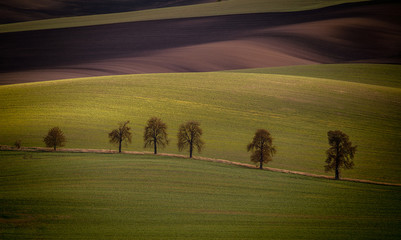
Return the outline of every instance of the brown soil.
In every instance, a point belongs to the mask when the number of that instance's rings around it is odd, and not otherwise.
[[[182,72],[208,71],[321,63],[367,62],[380,63],[401,63],[401,4],[389,2],[366,2],[355,4],[349,4],[309,11],[290,13],[267,13],[138,22],[74,28],[21,32],[0,34],[0,84],[7,84],[81,77],[139,73]]]
[[[301,175],[305,176],[318,178],[329,179],[333,180],[334,178],[329,176],[289,170],[266,167],[264,167],[264,170],[283,173]],[[36,152],[53,152],[53,149],[48,148],[36,147],[23,147],[19,149],[10,146],[4,145],[0,145],[0,151],[13,151]],[[118,151],[114,150],[96,149],[69,149],[64,148],[57,150],[58,152],[79,153],[90,153],[113,154],[118,154]],[[247,168],[258,169],[255,165],[237,162],[221,159],[210,158],[204,157],[198,157],[196,156],[192,159],[206,161],[215,162],[233,165]],[[390,183],[359,179],[341,178],[342,181],[347,181],[363,183],[382,185],[393,186],[401,186],[401,183]],[[125,151],[122,151],[123,154],[142,155],[153,155],[153,153],[151,152]],[[178,154],[160,153],[159,152],[158,156],[167,156],[180,158],[184,158],[188,159],[190,157]]]
[[[158,8],[177,6],[197,4],[209,2],[213,2],[216,0],[128,0],[76,0],[0,0],[0,23],[7,23],[25,21],[38,20],[50,18],[65,17],[100,14],[119,12],[133,11]]]

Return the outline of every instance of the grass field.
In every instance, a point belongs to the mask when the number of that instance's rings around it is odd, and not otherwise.
[[[212,3],[184,6],[138,11],[120,13],[104,14],[85,16],[60,18],[34,21],[18,23],[4,24],[0,25],[0,33],[11,32],[35,30],[88,26],[127,22],[171,19],[195,17],[215,16],[233,14],[272,12],[287,12],[309,10],[345,3],[358,2],[365,2],[362,0],[310,0],[306,1],[298,0],[294,0],[286,1],[284,5],[282,0],[225,0],[224,1]]]
[[[400,225],[401,221],[401,188],[327,180],[262,171],[203,161],[165,157],[121,155],[117,154],[87,154],[0,152],[0,239],[7,239],[365,239],[399,239],[401,235]]]
[[[282,75],[301,76],[345,81],[389,87],[401,88],[401,68],[399,65],[383,64],[315,64],[317,65],[293,66],[278,67],[266,68],[246,69],[231,71],[229,72],[256,73],[275,74]]]
[[[160,117],[167,123],[171,144],[163,152],[177,153],[176,136],[178,125],[188,120],[199,120],[203,129],[206,147],[202,153],[203,156],[228,159],[235,161],[248,162],[249,155],[246,151],[246,146],[252,138],[256,128],[266,128],[271,132],[278,151],[270,166],[279,168],[324,174],[325,151],[328,147],[326,133],[330,130],[340,129],[349,135],[352,142],[358,146],[355,162],[355,169],[343,172],[344,177],[358,178],[391,182],[401,182],[400,169],[401,123],[401,89],[397,87],[399,67],[383,65],[365,65],[365,69],[386,69],[388,76],[385,84],[378,73],[378,79],[370,78],[366,85],[362,79],[355,82],[306,77],[256,73],[217,72],[209,73],[151,74],[103,77],[0,86],[0,127],[0,144],[11,145],[20,138],[23,146],[43,146],[42,140],[48,129],[57,125],[64,131],[68,141],[66,147],[73,148],[117,149],[109,144],[107,135],[120,121],[131,120],[134,134],[133,143],[122,150],[143,151],[142,133],[145,123],[152,116]],[[333,78],[340,79],[338,74]]]

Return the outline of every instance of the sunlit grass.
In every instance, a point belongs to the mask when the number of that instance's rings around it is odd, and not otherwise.
[[[171,142],[169,146],[160,152],[177,153],[176,136],[179,124],[189,120],[199,120],[204,131],[205,148],[201,155],[243,162],[249,162],[249,156],[245,149],[257,128],[267,128],[271,133],[278,151],[270,166],[275,167],[324,174],[325,151],[328,147],[326,133],[330,130],[339,129],[348,134],[352,142],[358,146],[355,162],[355,169],[342,172],[342,176],[394,182],[401,182],[399,172],[401,168],[399,163],[401,140],[401,88],[380,86],[381,79],[377,79],[376,84],[367,84],[318,78],[264,74],[246,73],[219,72],[210,73],[150,74],[103,77],[1,86],[0,91],[0,126],[0,144],[11,145],[20,138],[23,146],[43,146],[42,138],[51,127],[58,126],[63,130],[67,138],[66,148],[83,148],[116,149],[108,141],[107,133],[114,129],[120,121],[131,120],[134,134],[133,143],[122,150],[144,150],[142,138],[144,125],[150,117],[157,116],[167,123]]]
[[[383,86],[401,88],[401,68],[399,65],[383,64],[317,64],[315,65],[289,66],[282,67],[262,68],[249,69],[235,70],[230,72],[256,73],[279,74],[297,76],[303,76],[329,79],[346,81],[362,83]]]

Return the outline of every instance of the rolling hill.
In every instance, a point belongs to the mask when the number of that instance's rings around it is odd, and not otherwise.
[[[285,10],[294,12],[278,12],[224,15],[184,18],[164,19],[154,13],[173,9],[148,10],[156,20],[138,21],[99,25],[100,15],[92,16],[95,20],[92,26],[63,28],[56,24],[53,29],[10,32],[1,33],[0,83],[7,84],[104,75],[109,77],[90,78],[5,86],[1,87],[2,117],[1,144],[11,144],[20,137],[29,146],[39,146],[44,131],[51,125],[61,125],[70,133],[71,147],[102,148],[109,146],[105,136],[109,128],[126,119],[132,119],[138,135],[147,119],[153,115],[163,117],[175,130],[182,121],[195,118],[204,124],[209,146],[204,154],[208,156],[247,162],[248,154],[242,150],[254,130],[260,127],[272,129],[279,145],[283,145],[275,167],[321,173],[320,163],[325,146],[325,133],[332,128],[340,128],[355,138],[358,145],[362,144],[360,171],[353,171],[350,176],[385,181],[400,182],[396,160],[400,158],[398,150],[400,140],[397,134],[400,125],[399,86],[400,73],[398,65],[368,65],[364,64],[320,65],[315,63],[374,62],[398,62],[400,32],[398,10],[401,5],[393,1],[351,3],[316,9],[319,4],[309,4],[293,1]],[[215,72],[179,74],[121,75],[132,73],[193,72],[240,69],[234,72]],[[208,4],[187,6],[198,10]],[[240,0],[214,4],[245,3]],[[141,141],[133,143],[135,149],[141,148]],[[270,9],[284,5],[269,3]],[[266,68],[264,67],[293,65],[283,68]],[[175,146],[170,146],[166,151],[175,152]],[[304,66],[293,66],[312,63],[316,65]],[[79,18],[68,18],[79,22]]]
[[[349,135],[354,144],[359,146],[355,170],[343,172],[346,177],[395,182],[401,182],[399,172],[401,168],[398,159],[401,159],[399,149],[401,142],[399,134],[401,126],[401,94],[399,86],[388,86],[394,82],[399,82],[399,65],[354,65],[357,70],[366,69],[370,76],[375,76],[372,69],[376,69],[376,78],[360,78],[359,82],[343,81],[338,74],[333,77],[337,79],[294,76],[274,74],[226,72],[194,73],[144,74],[75,79],[11,85],[0,86],[1,117],[0,143],[11,145],[20,138],[25,146],[43,146],[42,138],[50,127],[59,126],[66,132],[69,148],[115,148],[108,143],[107,133],[117,126],[118,122],[131,120],[134,131],[133,143],[125,150],[143,151],[142,137],[144,124],[152,116],[160,116],[168,125],[171,145],[161,152],[177,153],[175,134],[180,123],[193,119],[200,121],[205,134],[206,147],[202,155],[248,163],[249,155],[246,151],[246,146],[257,128],[265,128],[271,131],[279,153],[271,164],[272,167],[322,174],[325,156],[325,151],[328,147],[326,133],[330,130],[341,129]],[[350,78],[345,72],[350,71],[351,65],[321,65],[333,72],[344,67],[344,79]],[[387,72],[389,77],[382,79],[380,72]]]
[[[255,0],[174,0],[88,1],[66,0],[2,0],[0,4],[0,22],[10,24],[0,24],[0,145],[12,145],[19,139],[25,147],[44,146],[43,138],[50,127],[59,126],[67,137],[67,148],[96,149],[117,149],[108,142],[108,133],[122,121],[130,120],[133,131],[133,142],[122,150],[144,151],[142,138],[144,125],[150,117],[157,116],[167,123],[170,145],[158,152],[177,154],[176,133],[180,124],[189,120],[199,120],[204,133],[205,150],[197,155],[250,164],[246,146],[251,140],[256,129],[265,128],[271,132],[277,151],[269,167],[333,176],[324,172],[327,131],[339,129],[348,134],[353,144],[358,146],[354,169],[342,172],[342,177],[355,178],[401,184],[401,67],[401,10],[399,1],[309,0]],[[337,181],[252,169],[212,162],[162,156],[117,154],[0,151],[0,239],[329,239],[401,239],[400,187]]]
[[[13,152],[2,152],[0,177],[2,181],[0,188],[0,238],[5,239],[25,239],[29,238],[56,239],[246,239],[399,239],[401,235],[399,224],[401,216],[400,203],[401,192],[399,187],[382,186],[325,180],[256,170],[194,160],[163,157],[107,154],[23,153]]]
[[[336,80],[383,86],[399,88],[401,87],[401,69],[399,65],[383,64],[319,64],[314,65],[294,66],[264,68],[235,70],[231,72],[252,73],[261,73],[281,75],[285,75],[307,77],[319,78]]]
[[[215,0],[128,0],[92,0],[88,1],[72,0],[37,0],[33,1],[15,0],[3,0],[0,4],[0,11],[1,15],[0,19],[0,23],[6,23],[26,21],[55,18],[77,16],[96,15],[100,14],[133,11],[148,9],[162,8],[176,6],[199,4],[213,1]]]
[[[401,7],[400,3],[379,1],[340,5],[326,8],[303,11],[228,15],[208,17],[197,17],[120,23],[100,25],[94,25],[98,20],[86,22],[92,26],[0,33],[0,49],[2,56],[0,63],[0,84],[6,84],[94,76],[140,73],[185,72],[213,71],[222,70],[324,63],[366,62],[375,63],[399,63],[400,44],[401,40],[399,11]],[[79,19],[68,18],[81,24]]]
[[[88,1],[66,0],[36,0],[35,2],[19,0],[3,0],[0,4],[0,11],[2,14],[0,18],[1,23],[13,23],[23,21],[27,22],[12,24],[8,24],[8,26],[18,26],[18,28],[30,26],[36,29],[44,29],[58,27],[67,24],[73,24],[65,27],[82,26],[138,21],[209,16],[250,13],[299,11],[308,10],[347,3],[362,2],[366,2],[370,0],[314,0],[310,1],[294,0],[286,1],[284,5],[281,0],[225,0],[221,1],[213,0],[132,0],[128,1],[124,0],[94,0]],[[11,28],[5,28],[11,30]]]

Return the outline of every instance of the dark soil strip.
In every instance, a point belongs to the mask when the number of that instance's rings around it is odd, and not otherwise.
[[[81,77],[142,73],[169,72],[184,72],[213,71],[260,67],[272,67],[276,61],[275,54],[266,54],[258,61],[255,53],[249,52],[246,61],[238,63],[244,56],[244,52],[233,53],[237,49],[256,46],[285,55],[280,66],[304,64],[306,60],[316,63],[344,63],[351,62],[400,63],[401,41],[401,3],[373,1],[354,4],[347,4],[315,10],[285,13],[268,13],[246,14],[134,22],[82,27],[6,33],[0,34],[0,84],[7,84]],[[234,42],[229,52],[217,53],[211,44]],[[203,45],[202,53],[194,53],[193,49]],[[242,41],[249,41],[251,46],[241,46]],[[212,59],[221,60],[209,63],[214,67],[206,65]],[[301,60],[297,62],[289,61],[294,57]],[[195,57],[196,61],[187,61]],[[172,54],[178,51],[181,55]],[[73,69],[75,74],[69,74]]]

